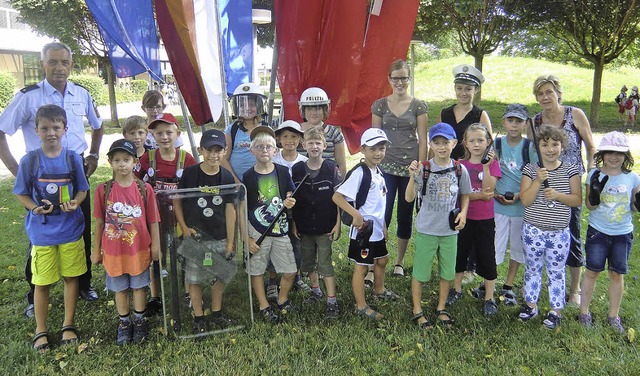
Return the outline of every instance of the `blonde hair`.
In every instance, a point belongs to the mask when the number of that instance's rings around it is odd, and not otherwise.
[[[304,141],[315,140],[320,140],[324,143],[326,144],[326,138],[324,130],[319,126],[314,126],[306,131],[305,133],[304,131]]]
[[[275,138],[268,133],[263,131],[263,132],[258,133],[253,140],[251,140],[250,146],[252,149],[255,145],[260,144],[269,144],[275,147],[276,147],[276,142]]]
[[[466,129],[463,135],[463,140],[462,140],[464,148],[464,154],[463,159],[466,160],[470,159],[470,153],[468,149],[465,145],[468,137],[468,133],[475,131],[480,131],[485,132],[486,138],[488,142],[488,145],[491,145],[493,142],[492,136],[487,127],[480,123],[473,123]]]
[[[558,77],[554,75],[542,75],[537,77],[533,85],[533,93],[536,97],[540,88],[540,87],[548,83],[551,84],[558,95],[559,101],[560,102],[562,98],[563,91]]]
[[[123,128],[123,135],[125,135],[130,132],[134,130],[141,129],[147,131],[146,119],[141,116],[135,115],[129,117],[124,121]]]

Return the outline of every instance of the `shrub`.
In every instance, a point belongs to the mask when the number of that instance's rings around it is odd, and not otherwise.
[[[131,91],[136,95],[136,99],[141,99],[144,94],[148,89],[148,82],[145,80],[132,80],[130,84]]]
[[[0,72],[0,111],[4,110],[9,103],[12,99],[15,92],[16,80],[13,74],[9,72]]]
[[[73,82],[83,87],[88,90],[97,105],[105,105],[109,104],[109,100],[107,88],[104,82],[101,78],[96,76],[80,75],[75,75],[70,77],[69,76],[69,81]]]

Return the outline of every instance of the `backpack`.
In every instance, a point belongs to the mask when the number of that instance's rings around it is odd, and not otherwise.
[[[363,206],[367,199],[369,190],[371,185],[372,178],[371,171],[363,160],[347,172],[343,182],[348,180],[352,173],[352,172],[361,167],[363,171],[363,177],[360,185],[357,192],[355,202],[348,201],[356,210]],[[345,225],[349,226],[353,223],[353,218],[350,214],[345,211],[341,209],[340,214],[341,220]]]
[[[528,138],[523,138],[524,142],[524,144],[521,150],[522,154],[523,166],[522,164],[521,170],[525,165],[530,163],[529,150],[531,142]],[[499,137],[494,140],[495,141],[495,145],[496,155],[499,160],[501,156],[501,145],[502,137]]]
[[[40,160],[39,149],[31,150],[27,155],[29,168],[31,179],[30,181],[33,182],[38,179],[38,171]],[[77,193],[77,185],[75,173],[76,172],[74,160],[74,153],[68,149],[65,148],[66,157],[67,165],[70,176],[70,180],[74,190],[74,193]],[[39,203],[42,199],[42,198],[38,189],[35,189],[36,195]]]
[[[427,183],[431,173],[440,175],[455,171],[457,179],[459,184],[462,173],[462,164],[458,160],[452,159],[453,166],[442,170],[432,172],[430,168],[430,164],[429,160],[424,161],[422,162],[424,174],[423,175],[423,179],[421,193],[417,198],[416,205],[416,211],[419,212],[422,202],[424,196],[426,195]]]
[[[153,176],[149,176],[148,174],[145,176],[150,184],[154,187],[155,186],[156,176],[155,172],[156,168],[156,149],[152,149],[148,151],[150,167],[154,172]],[[178,162],[176,167],[176,171],[182,170],[184,168],[184,164],[186,159],[186,154],[187,154],[186,150],[179,149],[179,157]]]

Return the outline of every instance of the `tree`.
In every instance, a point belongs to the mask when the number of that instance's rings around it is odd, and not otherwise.
[[[107,53],[107,49],[94,19],[85,2],[81,0],[10,0],[12,7],[20,12],[20,16],[23,22],[29,25],[38,33],[56,38],[70,47],[74,53],[73,59],[75,63],[88,62],[82,55],[89,55],[97,60],[100,64],[106,68],[112,122],[118,127],[118,122],[114,82],[115,74]]]
[[[538,0],[524,3],[519,13],[522,17],[547,35],[564,43],[569,50],[593,64],[594,70],[590,120],[594,124],[599,124],[600,102],[603,67],[617,58],[635,41],[640,32],[640,5],[639,0],[573,0],[569,1],[547,0]]]

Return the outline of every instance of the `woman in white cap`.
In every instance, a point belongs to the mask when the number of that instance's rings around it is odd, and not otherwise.
[[[438,121],[450,124],[454,129],[457,135],[458,143],[452,152],[451,157],[457,160],[462,158],[464,154],[463,135],[468,126],[475,123],[480,123],[486,126],[490,134],[492,133],[491,121],[486,111],[474,105],[473,100],[485,79],[481,71],[470,65],[464,64],[458,66],[453,69],[454,81],[454,88],[457,101],[455,105],[442,109]]]
[[[405,200],[404,195],[409,179],[408,167],[412,160],[425,161],[427,156],[428,108],[425,102],[411,96],[408,91],[410,78],[410,68],[404,60],[396,60],[390,65],[388,81],[393,91],[389,96],[376,100],[371,107],[372,119],[372,126],[376,128],[382,128],[390,140],[385,157],[380,166],[383,171],[387,192],[385,220],[388,227],[393,215],[396,193],[398,198],[397,219],[397,253],[393,275],[404,276],[404,259],[408,243],[412,233],[413,205]]]
[[[562,105],[562,90],[558,77],[551,75],[541,75],[535,81],[533,87],[533,93],[543,110],[534,116],[533,122],[536,129],[543,124],[549,124],[565,130],[568,136],[568,142],[560,156],[560,160],[564,163],[576,164],[581,178],[585,171],[582,157],[582,144],[585,144],[588,170],[594,167],[594,155],[596,151],[589,122],[586,116],[582,110],[574,107]],[[570,224],[571,242],[569,255],[566,264],[570,267],[571,283],[568,303],[575,305],[580,305],[580,280],[581,268],[584,264],[584,260],[580,235],[580,219],[581,207],[572,207]],[[527,130],[528,136],[532,139],[531,131]]]

